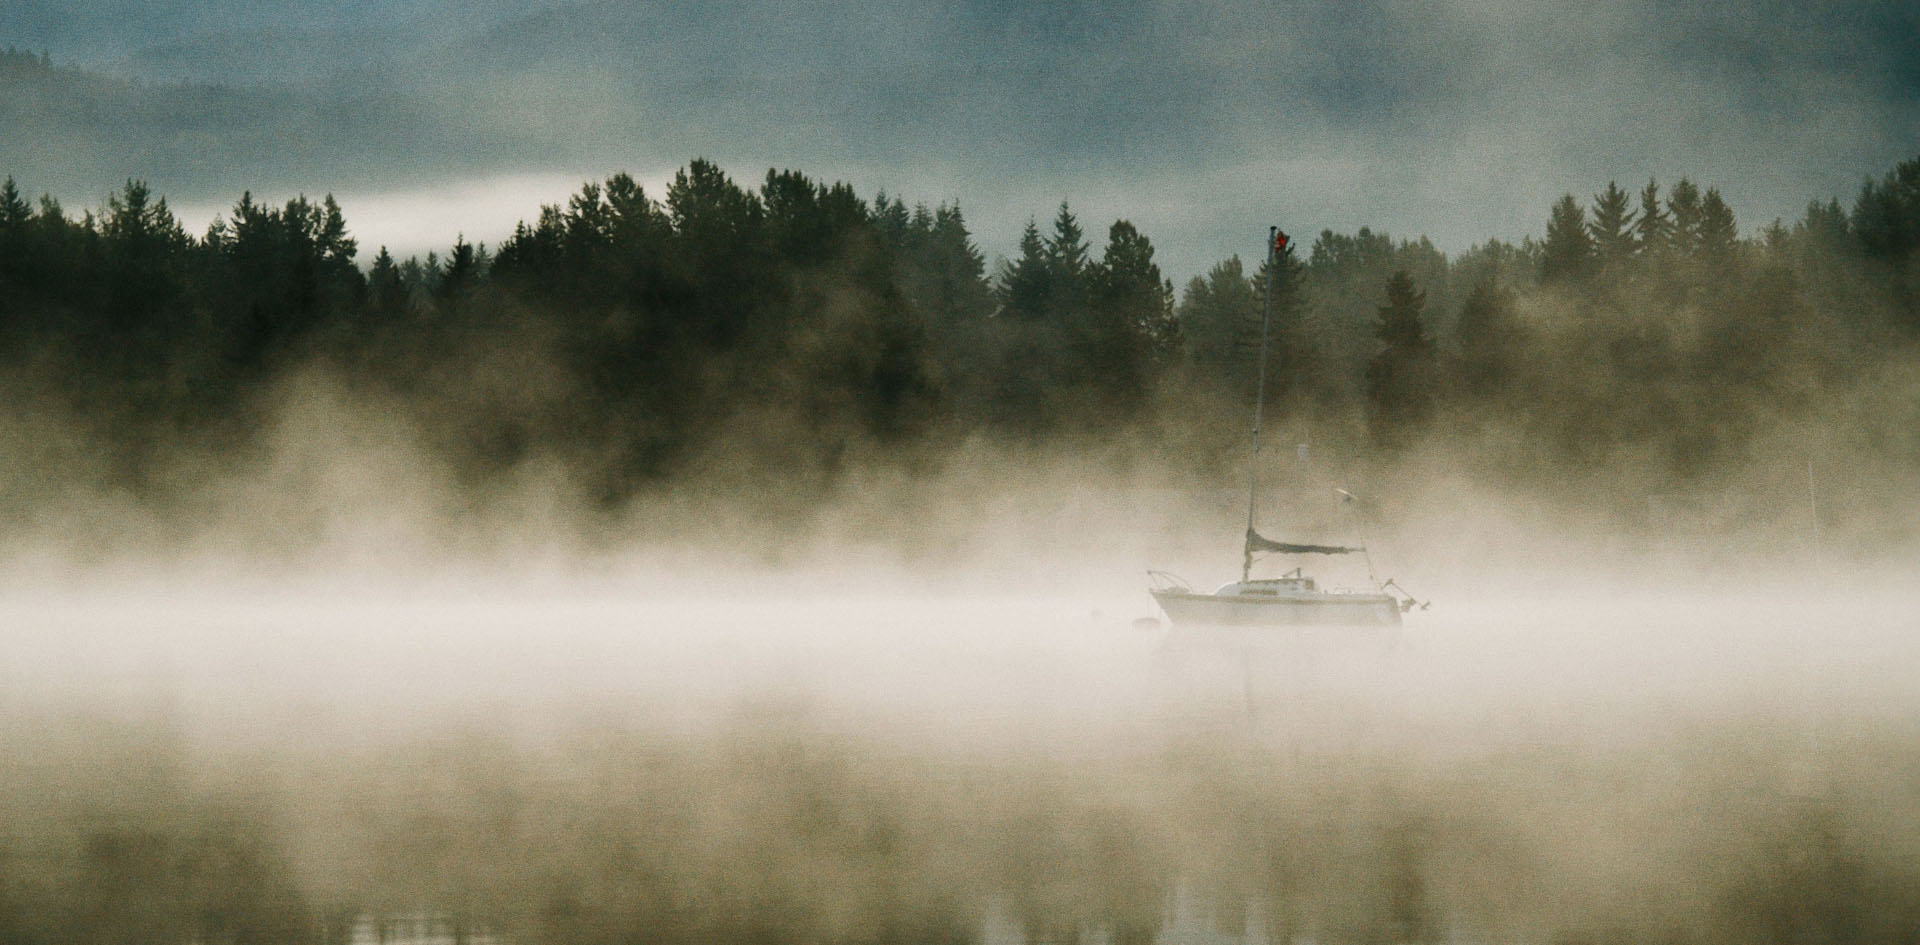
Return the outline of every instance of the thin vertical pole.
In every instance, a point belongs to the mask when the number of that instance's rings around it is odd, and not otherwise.
[[[1243,583],[1249,580],[1253,553],[1252,539],[1255,529],[1255,509],[1259,462],[1261,425],[1267,374],[1267,362],[1270,324],[1273,306],[1275,271],[1277,267],[1276,250],[1278,227],[1273,225],[1270,229],[1267,244],[1266,288],[1258,362],[1256,400],[1250,437],[1249,498],[1246,544],[1243,550]]]
[[[1814,459],[1810,448],[1808,454],[1806,464],[1814,565],[1816,573],[1823,569],[1823,553],[1816,485],[1814,474]]]

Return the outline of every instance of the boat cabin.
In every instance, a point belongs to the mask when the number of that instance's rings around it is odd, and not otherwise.
[[[1295,570],[1277,578],[1255,579],[1242,582],[1234,582],[1224,585],[1215,592],[1216,596],[1248,596],[1275,597],[1287,595],[1315,593],[1317,589],[1313,579],[1303,576],[1300,569]]]

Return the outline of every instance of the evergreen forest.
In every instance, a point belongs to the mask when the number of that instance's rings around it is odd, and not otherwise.
[[[877,469],[909,476],[949,470],[983,444],[1008,457],[1078,456],[1122,477],[1214,487],[1239,480],[1263,314],[1272,308],[1267,415],[1283,436],[1311,439],[1355,476],[1440,466],[1477,483],[1638,513],[1646,496],[1722,488],[1756,471],[1801,469],[1814,460],[1867,478],[1910,475],[1920,450],[1920,156],[1865,182],[1850,202],[1812,201],[1801,219],[1743,227],[1715,187],[1683,178],[1587,187],[1548,208],[1543,239],[1486,242],[1450,257],[1428,242],[1370,231],[1304,233],[1269,262],[1261,234],[1221,233],[1221,262],[1179,287],[1159,269],[1151,239],[1127,221],[1082,221],[1068,205],[1037,211],[1010,258],[990,266],[956,204],[927,206],[782,169],[749,186],[696,159],[656,195],[625,174],[586,184],[491,247],[458,239],[443,251],[405,260],[360,243],[332,197],[267,204],[244,194],[203,233],[189,233],[143,181],[128,181],[100,206],[74,212],[9,177],[0,188],[0,345],[11,447],[9,517],[74,487],[111,492],[155,508],[188,507],[208,479],[261,460],[274,403],[291,377],[327,375],[375,410],[401,416],[478,503],[519,470],[552,469],[581,508],[612,510],[677,489],[743,492],[792,517]],[[1306,229],[1275,207],[1282,229]]]

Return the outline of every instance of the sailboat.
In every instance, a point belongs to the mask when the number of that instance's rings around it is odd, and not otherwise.
[[[1179,578],[1165,571],[1149,571],[1151,594],[1173,624],[1251,627],[1333,625],[1398,626],[1402,612],[1415,604],[1411,596],[1397,596],[1388,590],[1399,587],[1390,580],[1365,589],[1324,589],[1299,566],[1276,578],[1252,578],[1252,566],[1257,555],[1276,554],[1289,556],[1367,554],[1364,545],[1344,546],[1273,541],[1256,530],[1260,434],[1266,382],[1273,292],[1272,279],[1290,238],[1275,226],[1269,231],[1266,306],[1262,322],[1257,389],[1252,427],[1248,509],[1241,580],[1225,584],[1209,594],[1196,591]],[[1350,503],[1352,496],[1342,491],[1341,496]]]

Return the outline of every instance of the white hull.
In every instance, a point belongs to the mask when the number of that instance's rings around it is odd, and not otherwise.
[[[1263,597],[1229,594],[1202,594],[1189,591],[1155,590],[1153,596],[1174,625],[1242,627],[1328,626],[1398,626],[1401,622],[1401,606],[1395,598],[1386,594],[1310,592],[1298,595]]]

